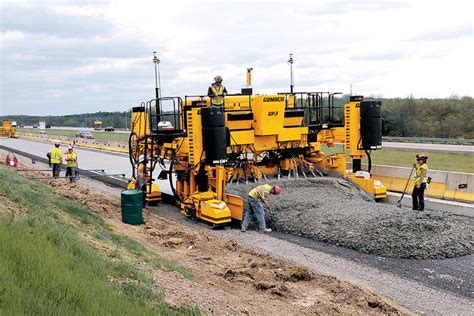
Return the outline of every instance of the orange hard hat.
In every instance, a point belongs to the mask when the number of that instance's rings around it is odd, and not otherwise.
[[[282,191],[281,187],[277,186],[274,186],[273,188],[274,194],[278,195],[278,193],[279,195]]]

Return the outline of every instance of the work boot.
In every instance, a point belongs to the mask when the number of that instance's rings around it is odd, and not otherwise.
[[[246,228],[242,227],[241,230],[241,232],[246,232]]]
[[[272,229],[268,228],[263,228],[265,229],[260,229],[259,232],[262,233],[268,233],[272,231]]]

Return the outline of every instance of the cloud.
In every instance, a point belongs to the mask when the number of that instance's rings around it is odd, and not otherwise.
[[[347,0],[338,0],[336,1],[328,1],[316,7],[314,7],[308,10],[306,9],[301,11],[309,15],[325,15],[332,14],[341,15],[350,12],[381,12],[390,10],[401,9],[405,9],[411,7],[410,2],[406,1],[396,1],[390,0],[386,1],[380,0],[382,1],[358,0],[359,1]]]
[[[473,37],[473,27],[472,23],[470,24],[465,24],[447,28],[439,29],[419,34],[415,36],[408,39],[408,41],[416,42],[425,41],[433,41],[452,40],[459,39],[465,37]]]
[[[377,52],[371,51],[361,53],[357,53],[352,56],[351,59],[355,61],[394,61],[402,59],[407,57],[410,56],[409,52],[407,51],[395,51],[390,50],[386,50]]]
[[[295,55],[294,73],[296,89],[347,92],[351,83],[357,93],[391,96],[413,94],[426,97],[471,94],[469,66],[472,49],[469,33],[472,24],[467,1],[447,7],[426,0],[404,1],[356,1],[342,0],[318,2],[299,1],[294,6],[285,1],[247,1],[241,2],[183,1],[165,2],[106,0],[64,1],[2,0],[0,46],[0,97],[2,113],[57,114],[122,110],[154,97],[154,67],[151,60],[153,51],[157,51],[161,61],[160,68],[163,96],[203,95],[216,73],[222,75],[229,91],[238,93],[245,82],[246,67],[253,67],[253,86],[256,93],[274,93],[289,90],[289,67],[287,62],[290,52]],[[450,39],[447,46],[443,39]]]
[[[39,3],[28,2],[27,4],[19,4],[7,3],[2,6],[2,18],[1,25],[2,31],[16,31],[25,33],[46,34],[57,37],[64,38],[87,38],[109,33],[113,31],[113,26],[102,18],[102,17],[91,9],[87,10],[83,9],[83,15],[79,8],[73,12],[39,2]]]

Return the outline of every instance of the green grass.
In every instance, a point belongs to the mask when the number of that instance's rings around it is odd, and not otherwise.
[[[431,170],[439,170],[461,172],[474,173],[474,155],[461,153],[453,153],[437,151],[421,151],[428,155],[428,165]],[[381,165],[399,166],[411,168],[415,162],[415,155],[421,150],[389,149],[385,148],[377,151],[372,151],[372,164]],[[320,149],[326,153],[342,153],[344,149],[340,146],[336,146],[330,149],[324,146]],[[363,162],[368,162],[365,158]]]
[[[15,314],[43,314],[66,315],[73,314],[96,315],[108,314],[167,315],[196,315],[201,313],[196,309],[188,306],[178,309],[171,308],[164,302],[164,294],[148,272],[137,269],[133,260],[120,260],[125,257],[139,260],[144,257],[145,261],[166,260],[152,253],[136,241],[123,236],[114,235],[104,220],[80,204],[58,195],[48,186],[39,182],[25,179],[0,166],[0,194],[16,205],[21,205],[27,214],[17,214],[12,221],[11,213],[0,203],[0,315]],[[104,243],[112,250],[107,253],[101,252],[81,235],[91,232],[90,236],[103,236],[95,240]],[[173,263],[167,263],[169,267],[173,267]]]
[[[127,133],[103,132],[94,132],[93,130],[92,134],[94,135],[95,140],[106,141],[128,142],[129,134]],[[56,130],[46,129],[44,134],[52,136],[56,136],[75,137],[76,131],[60,130]],[[40,129],[24,128],[16,128],[17,132],[29,133],[40,134]]]

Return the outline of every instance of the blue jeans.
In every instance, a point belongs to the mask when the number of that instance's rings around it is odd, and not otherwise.
[[[242,223],[242,229],[247,229],[248,226],[252,216],[254,213],[259,223],[259,229],[266,229],[265,217],[264,208],[262,202],[258,199],[253,198],[249,196],[247,196],[248,206],[248,208],[246,209]]]
[[[76,181],[77,171],[77,167],[73,167],[69,166],[66,170],[66,176],[68,176],[71,183]]]

